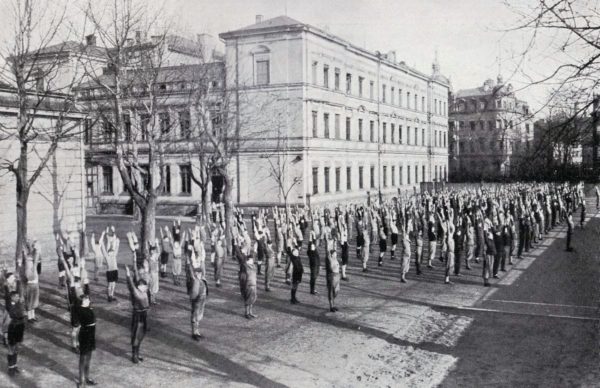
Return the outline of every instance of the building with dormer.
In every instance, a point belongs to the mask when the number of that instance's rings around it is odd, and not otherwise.
[[[496,82],[491,79],[486,80],[482,86],[470,89],[459,90],[450,94],[450,115],[449,119],[450,137],[450,172],[452,180],[463,181],[478,179],[491,180],[518,178],[522,167],[518,163],[533,146],[534,131],[532,116],[527,102],[517,98],[511,83],[506,84],[499,75]]]

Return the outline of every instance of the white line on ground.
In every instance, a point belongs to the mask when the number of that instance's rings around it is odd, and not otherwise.
[[[469,307],[467,306],[457,307],[457,308],[462,310],[475,311],[496,313],[517,315],[532,316],[555,318],[573,319],[577,320],[600,321],[600,317],[592,317],[574,316],[568,315],[546,314],[542,314],[523,312],[516,312],[499,310],[495,309],[481,308]]]
[[[488,301],[492,302],[513,303],[518,304],[537,305],[541,306],[564,307],[579,308],[597,310],[599,307],[579,305],[559,304],[546,303],[538,302],[534,302],[520,301],[510,300],[492,299],[488,299]]]

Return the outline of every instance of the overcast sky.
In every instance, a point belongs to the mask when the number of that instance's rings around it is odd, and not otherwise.
[[[322,28],[327,27],[329,31],[367,49],[383,51],[396,50],[398,59],[425,72],[431,71],[431,65],[437,49],[442,72],[451,78],[454,90],[480,86],[486,78],[496,78],[500,69],[506,81],[510,80],[517,89],[524,86],[526,79],[518,74],[513,74],[515,59],[528,41],[525,34],[517,32],[506,33],[506,29],[516,23],[516,14],[501,0],[295,0],[174,0],[167,6],[177,15],[178,25],[196,32],[218,33],[243,27],[254,23],[256,14],[262,14],[265,19],[285,14],[299,21]],[[529,101],[534,109],[546,98],[546,88],[537,87],[524,89],[518,96]],[[522,7],[528,0],[511,0]]]
[[[396,50],[397,58],[423,72],[429,73],[437,49],[442,72],[451,79],[454,90],[480,86],[488,78],[496,79],[500,70],[506,82],[511,82],[517,91],[517,97],[528,101],[535,112],[546,100],[551,85],[528,87],[530,80],[521,72],[514,72],[517,62],[527,75],[537,79],[553,70],[560,63],[560,52],[547,46],[549,39],[540,38],[532,51],[525,58],[520,55],[529,41],[530,34],[522,31],[506,32],[508,28],[514,26],[518,19],[515,7],[522,11],[540,0],[139,0],[155,6],[165,6],[163,19],[172,21],[178,31],[185,34],[208,33],[216,36],[220,33],[253,24],[258,13],[266,19],[286,14],[301,22],[327,29],[332,33],[370,50],[385,52]],[[0,36],[3,42],[11,42],[9,12],[2,8],[0,15]],[[83,8],[87,0],[39,0],[49,2],[51,8],[62,1],[69,2],[68,10],[77,13],[77,9]],[[83,18],[80,14],[71,18],[79,26],[74,29],[81,30]],[[110,7],[113,2],[102,0],[94,0],[94,5]],[[9,0],[0,0],[0,5],[9,4]]]

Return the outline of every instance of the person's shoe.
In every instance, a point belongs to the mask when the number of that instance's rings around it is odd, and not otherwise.
[[[466,266],[467,271],[468,270],[472,270],[472,267],[470,266]]]
[[[291,304],[296,304],[297,303],[296,300],[292,299],[290,301]]]
[[[11,377],[15,376],[17,372],[16,373],[16,368],[9,368],[8,371],[8,375]]]
[[[266,287],[265,290],[267,292],[271,292],[271,289],[268,287]]]
[[[252,313],[249,314],[252,319],[254,319],[258,317]]]
[[[491,284],[489,282],[485,282],[484,285],[484,287],[491,287]]]
[[[422,275],[422,271],[421,270],[417,270],[416,274],[418,275]]]
[[[143,362],[144,360],[144,358],[138,354],[137,357],[140,362]]]
[[[193,340],[196,341],[200,341],[201,337],[201,335],[197,334],[193,334],[192,337]]]
[[[312,295],[319,295],[318,291],[314,291],[314,290],[310,292]]]
[[[92,386],[98,385],[97,384],[97,382],[95,380],[91,379],[87,378],[89,379],[86,379],[86,384]]]
[[[133,354],[131,359],[132,363],[137,364],[139,363],[139,359],[138,359],[137,355]]]
[[[504,268],[501,269],[502,272],[506,272],[506,269]]]
[[[368,271],[368,269],[367,268],[363,268],[362,272],[367,273]]]
[[[223,287],[222,286],[221,283],[216,283],[216,287],[219,288]]]
[[[33,324],[36,322],[34,319],[28,319],[28,323]]]
[[[445,283],[446,284],[451,285],[449,284],[453,284],[453,282],[449,280],[446,280]]]
[[[462,274],[458,273],[453,274],[457,277],[461,277],[461,275]]]
[[[379,260],[378,265],[380,268],[383,264],[383,262],[381,261],[380,262]]]
[[[245,314],[245,318],[249,320],[251,319],[250,315],[249,314]]]
[[[330,309],[330,312],[335,312],[336,311],[332,306]]]
[[[404,278],[402,278],[400,279],[401,283],[406,283],[406,279]]]
[[[428,263],[427,268],[432,269],[435,267],[431,264],[429,264]]]
[[[493,278],[498,279],[499,279],[499,277],[496,273],[495,275],[494,273]]]
[[[285,282],[287,285],[291,285],[291,281],[288,279],[286,279]]]
[[[333,307],[334,312],[335,312],[339,311],[337,307]]]
[[[345,281],[349,281],[349,277],[347,275],[346,277],[342,277],[341,280]]]

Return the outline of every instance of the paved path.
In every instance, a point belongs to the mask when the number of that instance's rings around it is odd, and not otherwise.
[[[202,323],[203,340],[197,344],[189,338],[189,303],[183,287],[174,287],[170,281],[161,282],[160,304],[149,313],[150,331],[141,349],[147,360],[137,366],[130,363],[129,330],[130,306],[122,280],[117,287],[118,303],[108,304],[104,298],[105,280],[93,284],[93,301],[98,317],[98,349],[94,355],[92,372],[102,385],[111,387],[158,386],[257,386],[262,387],[435,386],[460,387],[483,386],[592,386],[600,381],[598,374],[598,276],[600,272],[597,254],[600,218],[594,218],[574,236],[575,253],[564,253],[564,230],[557,228],[542,245],[521,260],[490,288],[482,288],[481,263],[449,286],[443,284],[443,269],[441,263],[418,278],[412,266],[407,285],[399,283],[399,262],[387,260],[382,268],[376,268],[376,252],[372,254],[371,272],[362,274],[360,264],[351,254],[350,283],[342,283],[337,313],[328,312],[323,268],[318,283],[319,297],[308,294],[308,272],[298,292],[302,305],[292,306],[282,270],[276,271],[276,284],[272,293],[263,292],[260,278],[257,320],[249,321],[243,318],[243,305],[239,294],[236,263],[226,260],[224,288],[211,287],[205,317]],[[39,312],[40,322],[27,330],[21,365],[26,372],[11,384],[4,372],[6,362],[0,361],[2,386],[74,386],[78,357],[70,352],[68,317],[63,290],[57,289],[55,267],[46,264],[42,284],[42,305]],[[131,228],[130,220],[121,218],[113,220],[122,239],[121,264],[127,261],[125,231]],[[109,221],[104,217],[90,219],[90,228],[100,230]]]

